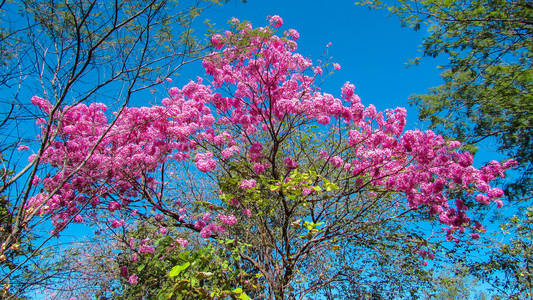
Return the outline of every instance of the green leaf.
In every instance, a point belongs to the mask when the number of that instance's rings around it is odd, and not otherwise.
[[[178,276],[181,272],[185,270],[190,266],[190,262],[186,262],[183,264],[174,266],[169,273],[170,278],[171,277],[175,277]]]
[[[142,264],[137,267],[137,271],[140,272],[146,267],[146,264]]]

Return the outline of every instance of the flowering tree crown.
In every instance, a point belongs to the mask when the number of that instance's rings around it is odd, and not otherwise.
[[[470,237],[477,238],[481,224],[470,221],[466,199],[472,198],[483,204],[494,202],[501,207],[503,191],[490,185],[491,180],[504,176],[504,170],[516,164],[512,161],[501,164],[495,160],[479,169],[472,166],[472,154],[460,151],[460,142],[447,140],[431,131],[405,130],[406,109],[397,108],[378,113],[373,105],[364,106],[355,91],[355,86],[348,82],[341,88],[339,97],[321,91],[316,82],[326,68],[341,69],[339,64],[314,65],[312,61],[296,52],[299,33],[292,28],[278,36],[271,27],[252,28],[250,24],[233,19],[233,30],[212,36],[211,43],[216,50],[203,60],[204,71],[211,79],[209,83],[199,77],[181,88],[171,87],[161,105],[125,108],[114,114],[114,120],[109,120],[104,103],[70,105],[52,114],[49,101],[38,97],[31,98],[33,103],[49,116],[52,125],[49,129],[53,136],[39,160],[57,170],[33,183],[42,185],[43,191],[31,198],[26,208],[31,215],[51,214],[57,233],[69,222],[99,222],[102,209],[108,215],[128,210],[134,203],[149,203],[154,209],[176,220],[178,224],[196,231],[206,238],[226,232],[229,228],[259,212],[248,202],[252,193],[288,193],[288,188],[299,197],[291,203],[295,206],[318,202],[326,194],[344,193],[347,198],[357,193],[371,199],[393,195],[410,210],[421,210],[435,216],[444,225],[447,239],[454,240],[470,226],[474,230]],[[218,183],[226,181],[217,177],[233,166],[243,170],[231,187],[221,185],[219,197],[202,203],[204,212],[196,214],[177,199],[172,205],[168,205],[162,187],[164,180],[160,170],[170,162],[189,162]],[[298,147],[295,142],[304,128],[331,136],[322,143],[316,140],[311,148]],[[275,28],[282,27],[283,19],[274,15],[269,22]],[[125,226],[124,221],[109,218],[111,228]],[[325,169],[336,171],[335,177],[329,177],[323,173]],[[148,245],[142,244],[142,253],[150,253]]]

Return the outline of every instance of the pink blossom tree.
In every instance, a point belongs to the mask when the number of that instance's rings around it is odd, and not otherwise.
[[[180,88],[172,87],[161,104],[147,107],[124,107],[111,122],[105,105],[100,103],[66,106],[54,111],[46,99],[35,97],[31,101],[50,116],[50,124],[42,129],[51,132],[50,141],[40,157],[41,162],[56,169],[34,183],[43,189],[27,202],[26,216],[51,216],[57,235],[71,221],[90,224],[107,224],[111,229],[127,227],[132,219],[150,217],[184,230],[196,232],[206,240],[230,238],[246,246],[238,255],[255,269],[265,285],[264,294],[269,298],[304,297],[351,281],[357,271],[354,267],[388,249],[401,249],[403,254],[425,266],[435,255],[427,244],[430,239],[460,243],[466,240],[479,238],[484,227],[468,215],[468,206],[475,202],[502,207],[503,190],[490,186],[491,181],[504,175],[504,170],[515,165],[513,161],[502,163],[494,161],[479,169],[472,166],[472,154],[460,151],[460,142],[446,140],[430,131],[405,130],[406,109],[397,108],[378,113],[373,105],[364,106],[355,92],[355,86],[348,82],[340,88],[340,97],[321,91],[316,82],[326,68],[339,69],[339,64],[317,65],[297,52],[298,31],[291,29],[276,35],[283,22],[282,17],[270,17],[271,27],[252,28],[249,23],[232,20],[232,30],[212,37],[215,51],[202,61],[207,77],[199,78]],[[153,254],[155,245],[148,240],[131,242],[131,250],[137,255],[148,256]],[[189,179],[175,181],[172,167],[179,173],[186,169]],[[428,231],[409,228],[406,224],[427,224]],[[140,284],[136,274],[132,284]]]

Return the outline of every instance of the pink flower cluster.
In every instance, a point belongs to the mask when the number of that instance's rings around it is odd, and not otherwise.
[[[222,48],[224,45],[224,39],[222,35],[219,34],[215,34],[211,36],[211,42],[214,48],[217,49],[222,49]]]
[[[283,24],[283,20],[279,15],[275,15],[271,17],[270,17],[269,21],[272,26],[276,28],[278,28],[282,26]]]
[[[245,179],[241,181],[240,188],[243,189],[252,189],[256,187],[256,180],[252,179],[247,180]]]
[[[199,153],[195,156],[196,164],[197,167],[200,171],[205,172],[209,172],[216,168],[216,162],[213,158],[213,153],[209,152],[204,152],[206,153]]]

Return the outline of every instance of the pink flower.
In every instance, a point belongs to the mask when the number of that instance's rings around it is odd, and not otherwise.
[[[507,160],[507,161],[503,163],[503,168],[507,169],[510,168],[514,167],[518,165],[518,162],[517,161],[513,159],[511,159]]]
[[[242,211],[244,215],[248,216],[246,217],[251,217],[251,210],[247,209],[243,209]]]
[[[313,188],[305,188],[302,190],[302,194],[306,196],[312,194],[316,192]]]
[[[30,148],[26,145],[20,145],[17,149],[18,151],[22,151],[27,150]]]
[[[112,222],[111,227],[114,228],[122,227],[124,225],[125,221],[122,219],[120,220],[112,220]]]
[[[294,40],[298,40],[299,38],[299,32],[294,29],[289,29],[288,33],[290,37],[291,36]]]
[[[224,44],[224,40],[222,35],[218,34],[215,34],[211,36],[211,42],[212,46],[216,49],[220,49],[223,48]]]
[[[488,197],[484,195],[480,194],[479,194],[475,196],[475,200],[485,205],[488,205],[490,201]]]
[[[254,164],[253,168],[256,173],[256,174],[260,174],[264,173],[266,165],[265,163],[257,163],[255,164]]]
[[[78,223],[82,223],[84,220],[82,216],[80,215],[76,215],[74,219],[75,222]]]
[[[327,151],[323,150],[321,150],[319,154],[320,158],[324,160],[328,160],[330,156],[330,155]]]
[[[271,17],[269,21],[272,26],[276,28],[278,28],[282,26],[283,24],[283,20],[279,15],[275,15]]]
[[[141,245],[139,248],[139,252],[142,253],[154,253],[154,248],[150,246],[145,245]]]
[[[203,238],[208,238],[212,236],[213,234],[213,226],[210,226],[213,224],[209,224],[209,225],[204,227],[200,232],[200,236]]]
[[[256,181],[253,179],[245,180],[245,179],[241,181],[240,188],[243,189],[252,189],[256,187]]]
[[[240,148],[238,146],[234,146],[227,148],[223,150],[222,151],[222,156],[224,159],[228,159],[229,158],[235,153],[240,153]]]
[[[488,191],[488,196],[491,198],[499,198],[503,196],[504,195],[504,191],[502,189],[498,188],[493,188]]]
[[[194,228],[198,230],[200,230],[205,227],[206,223],[202,220],[197,220],[194,224]]]
[[[138,261],[138,257],[137,253],[133,253],[131,256],[131,261],[134,262]]]
[[[36,185],[39,184],[40,180],[40,177],[36,175],[35,175],[32,181],[32,185]]]
[[[121,276],[126,277],[128,277],[128,268],[125,266],[121,266],[120,268],[120,272]]]
[[[49,101],[37,96],[33,96],[32,98],[31,96],[31,103],[39,107],[40,110],[47,113],[50,113],[52,106],[50,102]]]
[[[108,205],[108,209],[110,212],[114,212],[114,211],[119,209],[122,206],[117,202],[114,201],[112,202]]]
[[[219,215],[218,217],[221,222],[227,225],[229,225],[231,226],[237,223],[237,220],[235,216],[231,215],[225,216],[227,215]]]
[[[332,63],[332,64],[334,68],[334,70],[340,70],[341,68],[341,66],[337,63]]]
[[[288,157],[283,160],[283,161],[285,164],[285,168],[288,170],[290,170],[298,168],[298,163],[294,161],[291,157]]]
[[[332,165],[334,165],[336,167],[340,167],[342,166],[344,162],[342,158],[339,156],[333,156],[330,161]]]
[[[176,241],[180,246],[184,248],[187,247],[188,243],[188,241],[184,239],[180,238],[179,237]]]
[[[213,156],[212,152],[206,152],[204,153],[199,153],[195,156],[196,164],[197,167],[200,171],[205,173],[214,170],[216,167],[216,161],[212,158]]]
[[[128,282],[132,285],[136,285],[138,282],[138,277],[134,274],[132,274],[129,278]]]
[[[166,227],[160,227],[159,230],[160,234],[163,234],[164,235],[168,232]]]

